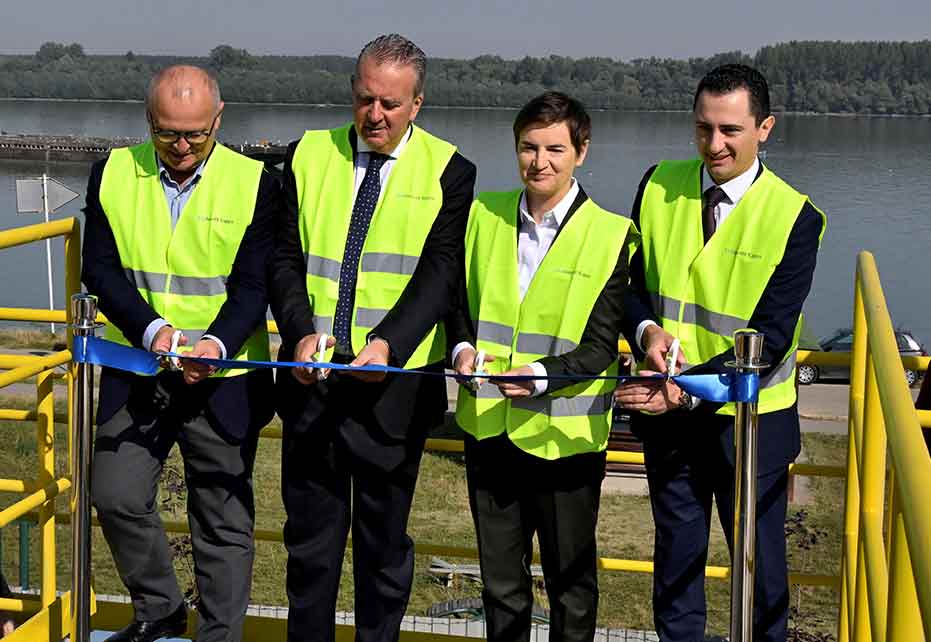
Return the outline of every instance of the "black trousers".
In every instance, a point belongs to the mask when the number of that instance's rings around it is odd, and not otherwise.
[[[157,385],[132,392],[128,403],[97,429],[92,472],[92,500],[119,573],[132,598],[136,619],[146,621],[163,618],[175,611],[183,601],[173,569],[171,550],[158,512],[157,487],[165,459],[176,442],[181,450],[188,496],[187,505],[198,591],[200,596],[198,642],[235,642],[241,640],[242,628],[250,592],[254,547],[254,504],[251,478],[258,436],[257,431],[241,442],[230,442],[213,429],[205,414],[205,403],[194,386],[187,386],[176,372],[158,376]]]
[[[706,616],[704,580],[713,499],[717,506],[718,514],[729,548],[733,550],[734,504],[734,470],[719,448],[701,447],[697,441],[689,440],[672,447],[668,442],[645,437],[644,448],[651,503],[656,529],[655,535],[653,605],[656,631],[662,642],[699,642],[704,639]],[[758,477],[754,597],[754,642],[785,642],[787,633],[788,583],[784,527],[787,507],[787,469],[780,469]]]
[[[480,441],[466,435],[467,482],[480,555],[487,640],[493,641],[529,640],[533,600],[530,567],[533,556],[533,534],[537,535],[546,590],[550,605],[550,623],[549,638],[552,642],[592,640],[595,632],[598,597],[595,536],[601,488],[605,467],[605,453],[588,453],[551,461],[538,458],[519,449],[504,435]]]
[[[400,449],[400,464],[387,470],[373,462],[370,453],[358,453],[347,443],[344,434],[357,435],[374,430],[342,414],[334,402],[307,430],[297,431],[289,421],[284,422],[283,448],[282,493],[287,518],[283,536],[288,553],[286,586],[289,601],[288,642],[334,640],[336,604],[348,531],[352,530],[352,547],[356,640],[363,642],[390,642],[398,639],[401,621],[408,603],[414,571],[414,543],[406,532],[425,436],[402,443],[374,445],[370,448]]]

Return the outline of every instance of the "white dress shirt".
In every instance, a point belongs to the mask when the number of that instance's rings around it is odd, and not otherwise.
[[[569,192],[551,209],[543,214],[540,224],[536,222],[529,210],[526,199],[526,191],[522,194],[519,205],[518,255],[517,254],[520,297],[522,301],[536,272],[550,248],[569,210],[579,193],[579,183],[573,178]],[[544,379],[536,379],[534,383],[534,397],[546,393],[548,382]],[[546,368],[540,362],[533,362],[528,365],[536,376],[546,377]],[[474,349],[471,343],[461,342],[455,346],[451,355],[453,363],[461,350],[467,347]]]
[[[357,147],[354,163],[354,186],[352,203],[354,205],[357,194],[364,179],[370,156],[371,150],[361,137],[356,135]],[[384,163],[380,169],[379,176],[381,190],[379,194],[379,203],[384,193],[384,188],[394,164],[405,148],[412,134],[413,129],[411,125],[394,150],[388,154],[389,158]]]
[[[206,161],[202,162],[197,168],[192,176],[183,183],[179,184],[171,178],[167,169],[156,153],[157,165],[162,186],[168,203],[171,219],[172,231],[176,228],[182,212],[202,177]],[[150,322],[143,334],[142,344],[149,352],[155,337],[159,330],[169,324],[164,318],[159,317]],[[200,338],[214,341],[218,345],[220,352],[220,358],[227,359],[227,351],[225,345],[217,336],[205,334]]]

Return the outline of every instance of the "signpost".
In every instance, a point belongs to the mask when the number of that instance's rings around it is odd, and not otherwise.
[[[40,178],[16,179],[17,209],[18,213],[44,213],[45,223],[49,222],[49,215],[79,196],[79,194],[73,191],[65,185],[43,173]],[[49,306],[49,310],[54,310],[53,282],[51,256],[51,240],[46,238],[46,248]],[[51,332],[55,333],[55,323],[51,322]]]

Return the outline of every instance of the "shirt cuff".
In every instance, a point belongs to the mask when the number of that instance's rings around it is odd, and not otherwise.
[[[637,345],[641,350],[645,351],[645,348],[642,343],[642,338],[643,334],[647,327],[653,325],[657,325],[653,320],[648,319],[641,322],[637,327],[635,335],[635,340]]]
[[[227,359],[227,351],[224,343],[217,337],[213,335],[209,334],[205,334],[201,336],[201,340],[206,339],[210,340],[216,343],[220,349],[221,359]]]
[[[151,346],[158,331],[165,326],[170,324],[165,319],[161,318],[155,318],[145,329],[142,340],[142,344],[146,351],[151,351]]]
[[[545,379],[534,379],[534,392],[532,396],[537,397],[546,393],[548,386],[548,381]],[[531,362],[529,366],[533,372],[534,376],[539,377],[547,377],[547,372],[544,366],[539,362]]]
[[[453,349],[451,353],[451,361],[454,366],[456,362],[456,359],[461,352],[463,350],[467,348],[475,349],[471,343],[467,342],[459,342]]]

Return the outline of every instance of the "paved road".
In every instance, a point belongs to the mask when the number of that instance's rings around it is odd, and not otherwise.
[[[837,434],[846,434],[847,430],[849,395],[849,385],[842,383],[831,384],[820,383],[807,386],[799,386],[799,412],[801,419],[801,427],[803,432],[819,432]],[[911,388],[911,395],[914,400],[917,396],[919,388]]]

